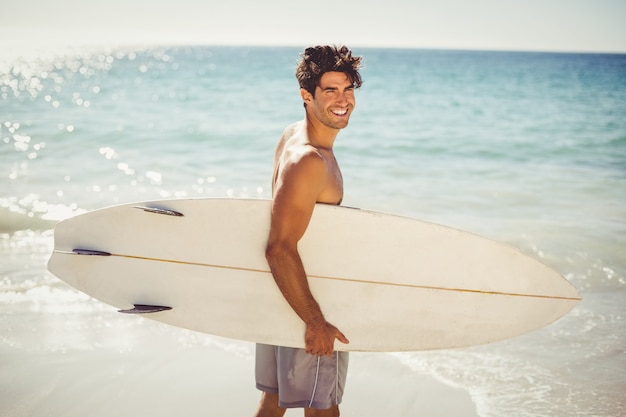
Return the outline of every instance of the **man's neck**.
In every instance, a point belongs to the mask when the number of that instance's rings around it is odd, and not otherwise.
[[[339,132],[339,129],[335,129],[327,126],[318,121],[307,114],[305,120],[305,124],[308,140],[311,144],[317,148],[328,149],[332,149],[337,136]]]

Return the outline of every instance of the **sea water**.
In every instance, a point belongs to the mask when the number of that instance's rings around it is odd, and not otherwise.
[[[480,416],[593,416],[612,417],[626,415],[626,55],[379,49],[355,49],[364,56],[363,87],[357,91],[357,105],[348,128],[339,134],[335,150],[344,175],[346,205],[411,216],[471,231],[516,247],[562,273],[585,298],[571,313],[548,327],[502,342],[465,349],[388,355],[401,363],[407,373],[423,373],[470,392]],[[90,210],[115,204],[167,198],[208,197],[269,198],[274,146],[284,127],[304,116],[294,70],[300,49],[271,47],[197,47],[89,48],[25,57],[4,58],[0,65],[0,361],[29,361],[31,357],[52,358],[59,353],[91,352],[112,347],[121,353],[136,348],[153,328],[111,317],[109,308],[73,290],[45,270],[52,246],[52,229],[56,221]],[[10,390],[4,389],[0,401],[10,411]],[[223,340],[214,342],[226,349],[237,349],[239,345]],[[9,387],[14,375],[0,374],[3,387]],[[174,328],[163,337],[181,341]],[[186,336],[184,344],[200,343],[194,336]]]

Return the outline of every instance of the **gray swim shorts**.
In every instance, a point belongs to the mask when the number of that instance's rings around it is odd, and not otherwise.
[[[256,344],[256,387],[261,391],[278,394],[279,398],[279,406],[283,408],[306,408],[327,409],[334,405],[340,405],[344,389],[348,365],[348,352],[334,352],[331,357],[324,356],[320,357],[307,354],[304,349],[282,347],[260,344]]]

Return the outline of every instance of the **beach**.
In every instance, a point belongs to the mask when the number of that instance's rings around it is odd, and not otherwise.
[[[129,416],[147,413],[154,416],[168,416],[179,414],[190,416],[204,416],[209,415],[232,416],[252,415],[257,405],[259,393],[253,386],[253,357],[204,346],[163,350],[154,346],[147,346],[140,352],[109,354],[102,352],[63,353],[51,358],[49,354],[30,356],[27,362],[16,360],[6,351],[1,352],[10,365],[1,367],[14,376],[10,385],[3,387],[3,401],[10,400],[2,406],[3,416],[9,417],[28,416]],[[381,356],[356,353],[351,356],[351,369],[341,410],[343,416],[418,415],[476,417],[475,406],[467,392],[446,385],[429,376],[403,372],[400,366]],[[289,409],[286,416],[302,415],[302,409]],[[390,387],[394,387],[393,395],[384,394]]]
[[[338,135],[335,152],[344,176],[345,205],[412,217],[465,230],[514,247],[558,272],[576,288],[584,299],[567,315],[540,330],[489,345],[442,351],[352,354],[342,411],[343,416],[613,417],[626,415],[626,221],[626,55],[363,48],[354,52],[364,55],[363,87],[356,92],[357,105],[347,128]],[[92,210],[118,204],[174,198],[270,198],[274,147],[285,126],[304,117],[293,68],[301,49],[291,47],[157,46],[101,46],[1,58],[0,67],[0,416],[7,417],[129,416],[134,415],[251,415],[260,396],[254,385],[254,345],[197,333],[118,313],[115,309],[74,290],[46,270],[56,222]]]

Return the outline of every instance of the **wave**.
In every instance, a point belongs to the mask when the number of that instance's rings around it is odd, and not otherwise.
[[[53,229],[57,222],[84,212],[84,211],[72,206],[67,206],[59,204],[53,205],[54,204],[39,203],[36,205],[21,205],[5,200],[0,200],[0,233],[12,233],[29,230],[34,231],[45,231]]]
[[[31,216],[26,213],[20,213],[9,210],[5,208],[0,208],[0,233],[12,233],[25,230],[45,231],[53,228],[57,221],[47,220],[37,216]]]

